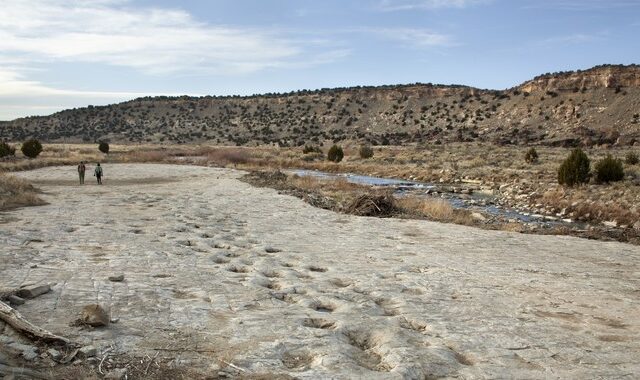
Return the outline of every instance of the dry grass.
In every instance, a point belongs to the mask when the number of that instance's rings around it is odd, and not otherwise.
[[[410,212],[414,212],[437,220],[447,220],[451,219],[454,213],[454,209],[446,200],[426,198],[425,199],[414,197],[404,197],[399,200],[399,206]]]
[[[148,163],[152,162],[156,163],[161,162],[166,162],[170,156],[168,152],[164,151],[157,150],[149,151],[144,150],[140,151],[132,151],[128,152],[123,156],[122,161],[127,162]]]
[[[413,196],[405,196],[397,200],[397,204],[399,208],[409,215],[414,215],[436,221],[448,223],[453,223],[465,225],[471,225],[475,224],[470,212],[466,210],[454,209],[452,205],[444,199],[419,197]]]
[[[25,206],[32,206],[45,204],[38,196],[36,191],[31,184],[24,180],[9,174],[0,173],[0,211]]]
[[[253,159],[250,150],[246,148],[217,148],[213,149],[205,150],[206,156],[209,162],[216,165],[225,167],[230,164],[236,166],[240,164],[246,164],[250,163]]]
[[[299,176],[295,175],[287,178],[292,186],[307,191],[331,192],[354,191],[365,190],[369,188],[349,182],[345,179],[321,179],[308,176]]]

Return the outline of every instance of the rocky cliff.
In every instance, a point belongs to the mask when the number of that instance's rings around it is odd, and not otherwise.
[[[45,141],[64,142],[156,142],[175,143],[204,142],[218,144],[250,145],[273,144],[295,146],[307,143],[330,143],[349,139],[381,144],[442,143],[450,141],[483,141],[501,144],[542,144],[571,146],[578,145],[611,144],[627,145],[640,144],[640,65],[620,66],[605,65],[582,71],[546,74],[504,91],[485,90],[468,87],[424,84],[315,90],[245,97],[148,97],[108,106],[92,106],[59,112],[49,116],[23,118],[0,124],[0,138],[18,141],[33,136]]]

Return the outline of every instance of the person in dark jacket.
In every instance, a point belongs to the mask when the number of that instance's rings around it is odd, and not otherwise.
[[[84,163],[84,161],[81,161],[77,168],[79,176],[79,179],[80,185],[83,185],[85,176],[86,167]]]
[[[94,172],[94,176],[97,178],[97,182],[100,186],[102,184],[102,180],[103,172],[102,168],[99,163],[98,162]]]

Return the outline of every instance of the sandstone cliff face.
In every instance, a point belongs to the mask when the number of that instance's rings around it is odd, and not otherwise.
[[[522,84],[519,88],[522,91],[530,92],[539,91],[564,91],[587,90],[599,88],[634,87],[640,87],[640,66],[634,65],[630,66],[608,66],[598,67],[585,71],[570,72],[564,73],[544,75]]]
[[[142,98],[114,105],[66,110],[49,116],[24,118],[0,124],[0,138],[17,141],[32,137],[55,142],[93,142],[102,140],[121,143],[134,142],[198,143],[242,145],[278,144],[284,146],[331,143],[347,140],[365,141],[374,145],[437,143],[452,141],[481,141],[502,144],[543,144],[572,146],[579,145],[610,144],[629,145],[640,144],[640,66],[602,66],[584,71],[543,75],[514,88],[502,91],[483,90],[464,86],[450,86],[423,84],[319,90],[246,97],[164,97]]]

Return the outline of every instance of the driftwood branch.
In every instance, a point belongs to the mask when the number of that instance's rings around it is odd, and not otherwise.
[[[70,343],[68,339],[51,333],[48,331],[34,325],[24,318],[20,313],[0,300],[0,320],[2,320],[8,324],[18,332],[34,340],[41,340],[48,343],[62,344],[66,345]]]

